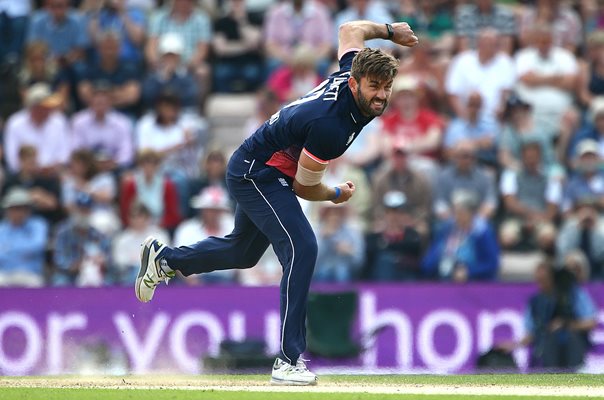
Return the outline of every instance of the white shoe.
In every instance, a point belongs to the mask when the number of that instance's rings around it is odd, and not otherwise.
[[[317,385],[317,376],[313,373],[309,371],[303,359],[298,358],[296,365],[292,365],[277,357],[272,370],[271,385],[296,385],[300,386],[313,385]]]
[[[161,243],[152,237],[148,237],[141,245],[141,251],[140,255],[141,261],[139,272],[136,280],[135,287],[136,297],[142,302],[149,302],[153,297],[156,288],[163,280],[167,284],[170,278],[174,277],[175,271],[167,272],[162,269],[158,255],[167,246]]]

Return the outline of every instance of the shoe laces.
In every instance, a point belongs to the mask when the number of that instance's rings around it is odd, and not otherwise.
[[[304,359],[300,357],[299,357],[294,368],[296,371],[300,372],[304,372],[308,371],[308,369],[306,365],[306,362],[308,362],[311,360]]]
[[[158,272],[158,277],[163,279],[167,286],[168,284],[170,279],[174,277],[175,275],[175,271],[166,272],[162,267],[162,263],[163,264],[167,265],[166,261],[163,258],[160,262],[158,268],[157,266]],[[160,281],[159,281],[157,282],[156,282],[155,286],[159,285]]]

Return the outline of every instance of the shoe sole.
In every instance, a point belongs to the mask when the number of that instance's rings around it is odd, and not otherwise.
[[[140,291],[140,287],[142,284],[143,278],[147,272],[149,257],[151,243],[153,242],[153,238],[149,237],[141,244],[141,248],[140,255],[141,262],[138,275],[135,284],[135,293],[138,300],[145,303],[149,301],[141,300]]]
[[[270,383],[271,385],[278,386],[313,386],[317,385],[318,381],[315,379],[314,381],[310,382],[296,381],[284,380],[280,380],[275,378],[271,378]]]

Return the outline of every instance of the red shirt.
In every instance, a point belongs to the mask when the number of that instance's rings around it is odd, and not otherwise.
[[[443,122],[437,114],[428,109],[420,109],[415,119],[406,120],[397,110],[393,110],[382,117],[382,125],[383,129],[393,140],[412,141],[427,135],[428,132],[432,127],[443,128]],[[439,157],[436,150],[430,152],[422,153],[422,155],[435,159]]]

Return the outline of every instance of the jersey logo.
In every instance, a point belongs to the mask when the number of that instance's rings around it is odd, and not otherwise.
[[[287,182],[284,178],[278,178],[278,180],[281,184],[282,186],[287,187],[289,186]]]
[[[346,143],[346,147],[347,146],[354,140],[356,133],[357,132],[353,132],[348,138],[348,139]]]

